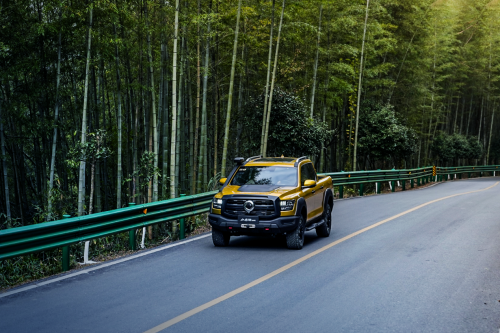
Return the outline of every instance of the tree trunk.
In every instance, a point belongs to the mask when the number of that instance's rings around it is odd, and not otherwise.
[[[479,126],[477,138],[478,142],[480,142],[480,138],[482,125],[483,112],[484,106],[484,95],[482,98],[481,105],[479,121]]]
[[[240,79],[238,93],[238,101],[237,116],[238,122],[237,120],[235,151],[236,156],[239,156],[240,138],[242,129],[241,114],[242,110],[243,90],[243,73],[240,73],[239,78]],[[243,45],[242,52],[242,58],[243,60],[244,56],[245,45]]]
[[[164,115],[163,108],[164,104],[163,102],[164,94],[163,96],[164,90],[165,81],[164,76],[164,58],[165,46],[163,40],[163,35],[162,37],[161,49],[160,58],[160,79],[159,83],[158,106],[158,118],[159,120],[157,125],[161,128],[157,131],[159,131],[159,135],[162,135],[161,130],[165,129],[161,125],[162,119],[160,118]],[[158,141],[158,157],[159,159],[159,154],[160,144]],[[163,189],[161,192],[162,196],[164,194]],[[163,136],[162,137],[162,142],[163,140]]]
[[[426,153],[425,157],[430,160],[430,145],[431,135],[432,121],[434,102],[435,85],[436,69],[436,47],[437,43],[436,30],[435,32],[435,43],[434,47],[433,68],[433,82],[431,96],[431,111],[429,121],[429,125],[427,143]],[[423,162],[426,163],[426,161]],[[435,26],[434,29],[435,31]]]
[[[158,167],[158,143],[157,120],[156,104],[155,95],[154,80],[153,65],[151,43],[151,34],[149,31],[148,10],[146,1],[145,6],[145,13],[146,27],[148,30],[147,36],[148,52],[149,67],[151,96],[151,104],[152,126],[153,148],[154,152],[154,156],[153,163],[155,172],[153,178],[153,196],[152,198],[153,202],[158,200],[158,175],[156,171]]]
[[[116,75],[117,79],[117,128],[118,141],[117,154],[117,209],[121,208],[122,180],[122,118],[122,114],[121,91],[121,82],[119,66],[119,58],[118,45],[116,42],[115,47]],[[116,23],[114,26],[114,31],[115,39],[117,39]]]
[[[317,78],[317,74],[319,55],[319,48],[321,32],[321,28],[322,12],[323,5],[321,3],[320,7],[319,20],[318,31],[316,49],[316,54],[314,68],[313,79],[313,83],[311,99],[310,114],[310,118],[312,119],[313,118],[314,106],[315,95]],[[323,149],[322,152],[323,154]]]
[[[182,181],[180,177],[180,171],[181,151],[183,140],[181,129],[181,124],[183,124],[183,103],[184,83],[185,79],[184,74],[185,66],[185,37],[182,37],[181,52],[181,56],[179,76],[178,102],[177,105],[177,126],[176,131],[177,139],[176,137],[177,142],[175,154],[176,164],[175,174],[176,182],[176,195],[180,194],[181,190],[181,185]]]
[[[91,167],[91,179],[90,183],[91,189],[90,188],[89,207],[89,215],[92,214],[93,210],[93,203],[94,185],[95,166],[96,160],[95,162],[95,158],[92,158]]]
[[[496,106],[496,100],[492,110],[492,115],[490,127],[489,139],[487,152],[485,165],[487,165],[489,162],[490,150],[491,146],[492,134],[493,130],[494,118]]]
[[[3,101],[0,91],[0,133],[2,157],[2,163],[4,182],[5,203],[6,209],[6,215],[10,224],[11,216],[10,199],[9,192],[7,167],[6,158],[5,140],[4,131],[4,120],[2,116],[2,107]],[[19,208],[22,210],[22,207]],[[15,170],[15,164],[14,167]]]
[[[367,27],[367,23],[369,11],[369,0],[367,0],[366,13],[365,20],[363,37],[362,44],[360,64],[360,68],[358,88],[358,93],[356,109],[356,114],[355,135],[354,150],[353,155],[354,153],[353,171],[356,171],[357,165],[357,148],[358,134],[359,116],[361,99],[362,81],[363,70],[364,50],[366,34]]]
[[[179,0],[176,0],[175,5],[175,19],[173,49],[172,93],[172,119],[171,142],[171,146],[170,175],[170,198],[176,198],[176,187],[175,189],[176,181],[175,175],[176,165],[176,156],[175,156],[177,141],[177,95],[176,97],[177,89],[177,84],[176,80],[177,76],[177,49],[179,26]]]
[[[458,96],[457,101],[457,105],[455,114],[455,118],[453,128],[453,134],[455,134],[456,133],[457,123],[459,108],[460,102],[459,104],[460,99],[460,96]]]
[[[169,168],[168,160],[169,138],[168,134],[169,128],[169,118],[168,97],[169,93],[168,92],[168,72],[165,68],[165,75],[166,77],[164,86],[165,90],[163,96],[164,96],[163,101],[164,106],[163,109],[163,163],[162,167],[163,183],[163,197],[166,198],[169,196],[167,183],[166,181],[168,177],[168,166]],[[168,61],[168,45],[169,44],[165,43],[165,48],[164,52],[165,56],[165,63],[169,62]]]
[[[473,102],[473,95],[471,95],[471,99],[469,112],[467,124],[466,133],[466,137],[468,137],[468,134],[470,125],[470,121],[472,112]]]
[[[88,87],[89,72],[91,52],[91,40],[92,18],[93,10],[91,7],[89,13],[89,18],[87,40],[87,48],[86,69],[85,73],[84,96],[82,118],[82,123],[81,144],[85,144],[86,140],[87,118],[87,109]],[[84,213],[85,189],[85,165],[86,161],[84,160],[80,162],[79,178],[78,199],[78,216],[82,216]]]
[[[207,105],[208,83],[209,50],[209,46],[210,22],[208,25],[207,32],[205,52],[205,60],[204,64],[203,85],[202,108],[201,130],[200,145],[200,153],[198,159],[197,193],[199,193],[203,190],[207,183],[207,173],[203,171],[207,169],[207,159],[205,158],[207,147]]]
[[[49,181],[48,202],[48,208],[47,221],[53,220],[52,213],[52,194],[54,178],[55,166],[55,159],[57,143],[57,129],[59,114],[59,96],[60,74],[61,52],[61,39],[62,29],[59,33],[58,44],[58,58],[57,65],[56,88],[55,113],[54,118],[53,138],[52,143],[52,151],[50,169]],[[59,18],[61,21],[62,12],[62,8],[59,14]]]
[[[214,106],[215,104],[214,111],[214,124],[213,128],[214,132],[213,135],[214,149],[213,166],[214,164],[213,173],[213,177],[215,177],[217,173],[218,157],[218,127],[219,105],[219,83],[217,73],[215,70],[215,86],[214,93],[215,97]],[[215,66],[215,60],[214,62],[214,68]]]
[[[275,0],[273,0],[272,5],[271,28],[270,33],[270,37],[268,57],[267,75],[265,92],[264,101],[264,110],[263,115],[262,132],[261,136],[260,155],[264,155],[263,151],[264,147],[264,141],[266,129],[268,99],[268,95],[270,76],[271,70],[272,50],[273,36],[274,20],[275,4]]]
[[[229,134],[231,115],[232,102],[234,83],[235,69],[237,53],[237,49],[239,29],[239,23],[241,11],[241,0],[239,0],[238,5],[237,18],[233,48],[233,55],[232,60],[230,80],[230,84],[228,98],[228,103],[226,117],[225,131],[224,138],[222,159],[221,170],[221,176],[222,178],[226,176],[226,169],[227,149],[229,138]]]
[[[462,135],[463,120],[464,116],[465,108],[465,96],[463,96],[462,107],[461,117],[459,130],[459,134]]]
[[[277,42],[276,47],[274,64],[272,77],[271,84],[270,95],[267,109],[266,122],[266,126],[264,140],[263,156],[266,157],[267,149],[267,145],[268,135],[270,123],[270,118],[272,102],[276,72],[278,59],[279,49],[279,45],[283,19],[285,6],[285,0],[283,0],[282,9],[279,26]]]
[[[197,85],[196,108],[195,122],[194,135],[194,145],[193,150],[194,154],[193,158],[191,186],[191,194],[195,194],[197,190],[197,174],[198,152],[198,135],[200,123],[199,119],[200,113],[200,106],[201,84],[201,80],[200,61],[201,55],[200,51],[201,45],[200,24],[198,20],[197,29]],[[201,10],[201,0],[198,0],[198,16],[200,16]]]

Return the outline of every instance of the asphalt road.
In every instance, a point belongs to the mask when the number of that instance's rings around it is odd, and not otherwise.
[[[431,203],[409,212],[412,208],[447,196],[484,189],[500,181],[500,177],[447,182],[425,189],[336,201],[333,211],[332,235],[328,238],[317,238],[314,231],[307,232],[304,248],[299,251],[287,250],[283,239],[247,237],[233,237],[228,248],[215,248],[208,237],[25,291],[0,298],[0,332],[145,332],[179,316],[181,320],[164,330],[175,332],[476,332],[500,332],[500,184],[487,190],[452,197]],[[204,304],[204,308],[190,316],[184,314]],[[206,304],[224,295],[223,301]],[[389,219],[403,212],[407,214]],[[260,279],[273,272],[272,276]]]

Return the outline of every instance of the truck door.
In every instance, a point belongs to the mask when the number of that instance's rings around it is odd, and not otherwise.
[[[303,188],[304,198],[306,200],[307,210],[307,219],[309,220],[312,218],[316,217],[322,213],[321,209],[322,199],[322,194],[320,188],[322,186],[317,184],[314,188]],[[305,180],[312,180],[317,181],[317,176],[312,163],[306,163],[301,166],[300,172],[301,186],[304,186]]]

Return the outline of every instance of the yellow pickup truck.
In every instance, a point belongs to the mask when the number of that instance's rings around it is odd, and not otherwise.
[[[314,229],[319,237],[328,237],[331,229],[331,214],[333,207],[333,185],[330,176],[318,177],[311,160],[304,156],[299,158],[281,157],[268,157],[256,156],[247,159],[241,158],[235,158],[235,166],[227,178],[223,178],[219,181],[223,186],[214,197],[208,219],[212,227],[212,238],[215,246],[228,246],[231,236],[248,235],[285,235],[288,249],[302,249],[304,242],[304,235],[306,231]]]

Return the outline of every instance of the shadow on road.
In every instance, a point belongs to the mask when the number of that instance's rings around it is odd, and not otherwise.
[[[235,248],[249,250],[259,250],[263,249],[270,250],[284,250],[289,251],[286,246],[286,241],[284,235],[279,235],[274,237],[270,236],[243,236],[232,236],[229,245],[226,249],[231,248]],[[305,237],[304,244],[304,248],[307,248],[307,246],[315,243],[321,239],[315,235],[317,233],[313,230],[305,233]]]

